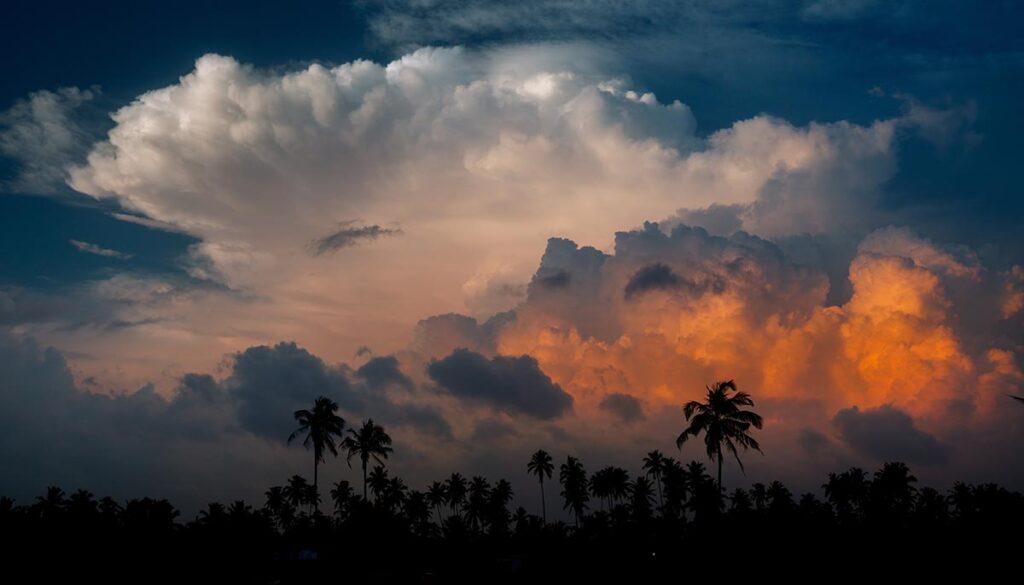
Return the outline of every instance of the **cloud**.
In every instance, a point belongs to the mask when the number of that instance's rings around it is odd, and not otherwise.
[[[635,422],[646,418],[643,409],[641,402],[635,397],[628,394],[618,393],[612,393],[604,397],[599,404],[600,408],[610,413],[616,417],[622,422],[627,423]]]
[[[0,154],[17,162],[17,174],[11,179],[0,183],[1,190],[31,194],[51,194],[66,191],[67,167],[83,160],[94,138],[79,111],[97,96],[99,90],[65,87],[54,91],[38,90],[0,114]]]
[[[121,252],[111,249],[104,248],[94,244],[70,238],[69,242],[77,249],[83,252],[100,256],[126,260],[132,258],[132,255]]]
[[[394,386],[408,391],[414,388],[414,382],[400,370],[398,360],[393,356],[377,356],[370,359],[356,371],[356,375],[365,380],[370,387],[383,389],[389,386]]]
[[[555,419],[571,411],[573,400],[539,368],[536,359],[526,355],[518,357],[497,356],[491,359],[466,349],[457,349],[448,357],[431,362],[428,368],[429,377],[444,390],[461,399],[489,405],[499,410],[512,414],[523,414],[540,419]]]
[[[406,432],[423,433],[417,444],[451,441],[451,428],[437,409],[426,401],[395,403],[386,394],[399,375],[393,372],[387,380],[369,372],[375,369],[395,369],[395,363],[384,358],[371,369],[353,372],[343,365],[332,366],[292,343],[255,347],[228,357],[229,374],[221,379],[205,373],[185,373],[169,396],[158,393],[151,384],[129,393],[102,394],[88,391],[76,384],[74,374],[62,353],[0,328],[0,493],[27,499],[51,484],[85,488],[117,497],[170,496],[176,504],[194,507],[218,497],[260,497],[263,489],[295,472],[295,459],[283,442],[295,424],[291,412],[306,407],[320,394],[342,401],[342,414],[372,416],[401,441],[413,442]]]
[[[933,436],[917,428],[912,418],[906,413],[890,406],[885,405],[872,409],[861,410],[855,406],[838,411],[833,420],[843,439],[855,450],[879,463],[887,461],[903,461],[911,464],[930,465],[945,464],[950,458],[950,447],[942,443]]]
[[[294,423],[291,413],[310,404],[317,396],[326,396],[338,403],[342,412],[349,418],[358,416],[369,417],[386,424],[419,428],[444,435],[450,434],[450,429],[441,414],[429,405],[411,403],[399,404],[388,397],[388,389],[396,387],[410,392],[413,388],[413,382],[399,370],[397,359],[389,356],[375,357],[354,372],[345,367],[329,365],[319,357],[291,342],[283,342],[273,346],[255,346],[231,356],[231,373],[222,383],[237,405],[240,424],[247,430],[272,440],[288,435]]]
[[[828,437],[819,431],[806,427],[800,430],[797,441],[802,450],[807,454],[814,456],[819,454],[831,447],[831,442]]]
[[[310,245],[311,252],[315,256],[348,247],[354,246],[363,241],[371,241],[381,237],[402,234],[401,230],[392,228],[384,228],[375,224],[370,226],[352,227],[346,227],[328,235],[313,241]]]

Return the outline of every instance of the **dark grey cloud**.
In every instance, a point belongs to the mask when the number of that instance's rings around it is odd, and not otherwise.
[[[628,301],[647,292],[656,290],[679,291],[692,295],[701,295],[709,290],[718,293],[725,289],[725,282],[722,278],[707,274],[701,275],[701,281],[696,281],[678,274],[666,264],[658,262],[641,267],[633,275],[626,284],[624,288],[624,296]]]
[[[428,405],[394,402],[388,394],[389,390],[396,387],[411,391],[415,385],[399,370],[397,358],[388,356],[374,358],[354,372],[343,366],[332,366],[293,342],[283,342],[273,346],[256,346],[234,355],[230,376],[222,384],[237,405],[239,421],[246,430],[272,440],[278,440],[292,431],[294,411],[309,406],[317,396],[326,396],[337,402],[344,418],[372,417],[385,425],[407,426],[446,436],[450,433],[450,428],[439,411]]]
[[[356,374],[368,383],[371,388],[384,388],[388,386],[393,386],[412,391],[415,385],[413,381],[400,370],[398,359],[393,356],[381,356],[372,358],[357,370]]]
[[[656,290],[672,289],[683,285],[683,280],[674,273],[670,267],[662,263],[655,263],[639,269],[627,283],[624,289],[625,298],[630,299],[647,291]]]
[[[554,270],[544,274],[538,272],[535,278],[535,282],[539,285],[548,288],[562,288],[568,285],[571,281],[571,274],[565,270]]]
[[[636,422],[646,418],[642,404],[639,399],[631,395],[622,393],[613,393],[608,395],[599,403],[599,407],[603,410],[610,413],[615,416],[621,421],[627,423]]]
[[[361,413],[365,407],[365,401],[353,391],[352,386],[342,370],[328,365],[323,360],[292,342],[283,342],[273,346],[256,346],[234,355],[231,374],[223,384],[237,402],[239,419],[246,430],[274,440],[287,436],[293,423],[292,412],[307,406],[318,396],[326,396],[337,402],[342,409]]]
[[[800,430],[797,439],[798,444],[805,453],[809,455],[818,455],[827,449],[831,446],[831,442],[827,436],[820,432],[810,427],[806,427]]]
[[[950,459],[951,450],[949,446],[941,442],[935,437],[917,428],[911,416],[902,411],[890,406],[861,410],[855,406],[837,412],[833,419],[834,424],[847,444],[860,454],[880,462],[897,460],[913,464],[934,465],[946,463]]]
[[[431,379],[447,392],[460,399],[485,404],[511,414],[524,414],[541,419],[552,419],[560,417],[572,409],[573,398],[543,372],[534,358],[526,355],[517,357],[497,356],[491,359],[467,349],[457,349],[448,357],[430,362],[427,370]]]
[[[381,237],[399,235],[403,232],[396,228],[386,228],[376,224],[367,226],[351,227],[351,223],[346,223],[342,229],[317,239],[310,243],[310,251],[313,256],[317,256],[330,252],[353,246],[363,242],[376,240]]]

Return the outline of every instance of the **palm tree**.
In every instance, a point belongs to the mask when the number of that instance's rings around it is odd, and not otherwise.
[[[665,468],[665,458],[659,450],[655,450],[648,453],[643,460],[643,468],[648,475],[653,475],[655,479],[658,491],[658,496],[659,506],[663,506],[662,483],[662,474]]]
[[[530,474],[538,476],[542,497],[542,519],[546,525],[546,506],[544,490],[544,480],[545,476],[550,479],[554,470],[551,457],[545,450],[538,450],[532,455],[527,467]]]
[[[639,476],[629,485],[629,491],[631,498],[631,508],[635,519],[642,520],[648,519],[651,514],[651,503],[653,499],[652,488],[650,480],[645,476]]]
[[[717,382],[707,388],[707,396],[705,402],[690,401],[684,407],[685,418],[690,424],[679,436],[676,441],[678,449],[692,436],[696,437],[702,431],[705,435],[704,439],[708,456],[713,461],[717,460],[718,470],[717,480],[718,490],[722,490],[722,480],[723,446],[734,455],[742,471],[743,465],[738,454],[737,445],[745,449],[751,448],[761,452],[758,442],[747,432],[751,426],[761,430],[764,421],[761,416],[752,411],[740,409],[754,404],[749,394],[738,391],[733,380]],[[731,397],[729,392],[736,392]]]
[[[349,428],[349,436],[344,439],[342,446],[347,452],[347,463],[351,468],[351,459],[358,455],[361,461],[363,477],[363,498],[366,499],[367,483],[367,466],[371,456],[378,464],[383,465],[384,461],[393,450],[390,446],[393,441],[381,426],[375,424],[372,419],[367,419],[358,430]]]
[[[459,515],[461,504],[465,501],[468,489],[466,479],[459,473],[452,473],[450,477],[445,483],[445,489],[447,496],[447,500],[454,515]]]
[[[439,526],[443,524],[443,520],[441,514],[441,507],[449,500],[445,486],[442,482],[435,481],[429,486],[426,497],[428,502],[437,514]]]
[[[564,509],[569,509],[573,511],[576,524],[578,526],[589,501],[587,474],[581,462],[572,456],[568,456],[566,462],[560,466],[560,481],[563,487],[561,494],[565,501]]]
[[[353,491],[350,483],[346,480],[337,481],[334,487],[330,491],[330,495],[334,505],[336,514],[341,518],[344,517],[347,512],[353,496]]]
[[[369,474],[367,482],[371,493],[373,494],[375,504],[379,504],[382,497],[385,493],[388,486],[389,478],[387,471],[382,465],[376,465]]]
[[[505,534],[508,530],[509,518],[508,505],[514,494],[511,483],[505,479],[500,479],[495,484],[490,494],[490,499],[488,503],[488,521],[490,534]]]
[[[474,476],[471,480],[468,488],[467,519],[472,529],[478,532],[482,531],[482,524],[485,519],[488,503],[490,499],[491,489],[490,485],[486,478],[479,476]]]
[[[298,475],[293,475],[288,481],[286,485],[283,489],[283,494],[285,499],[292,507],[297,508],[308,502],[308,497],[309,485],[306,479]]]
[[[324,459],[324,450],[329,450],[332,455],[337,456],[337,446],[335,442],[335,437],[341,437],[344,427],[344,420],[336,414],[338,407],[337,403],[326,397],[322,396],[316,399],[312,410],[301,409],[294,412],[294,417],[300,427],[289,435],[287,442],[291,443],[299,434],[306,433],[302,445],[308,449],[312,446],[314,457],[314,479],[312,488],[316,496],[312,499],[319,501],[318,488],[318,466]]]

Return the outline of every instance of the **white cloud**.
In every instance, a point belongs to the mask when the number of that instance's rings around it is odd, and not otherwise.
[[[571,48],[541,45],[482,50],[426,48],[383,65],[360,60],[330,68],[317,65],[286,73],[259,70],[223,56],[206,55],[175,85],[145,93],[114,114],[115,128],[71,174],[71,185],[82,193],[115,200],[161,226],[186,232],[202,240],[192,248],[187,269],[198,278],[220,280],[247,300],[230,307],[223,296],[207,296],[209,306],[175,309],[177,334],[150,343],[197,343],[190,331],[207,331],[208,355],[219,355],[233,345],[296,338],[318,353],[339,359],[363,345],[394,352],[406,341],[411,325],[425,315],[457,311],[481,315],[513,305],[548,237],[558,235],[608,250],[615,232],[684,210],[725,203],[738,218],[715,221],[766,236],[843,231],[865,234],[880,223],[874,208],[896,165],[895,143],[900,133],[916,127],[906,116],[862,126],[841,122],[797,126],[770,116],[757,116],[702,138],[689,107],[677,101],[664,103]],[[401,237],[378,238],[313,258],[308,243],[337,232],[339,224],[354,220],[360,225],[401,226]]]
[[[96,97],[97,90],[66,87],[52,92],[43,90],[30,94],[28,98],[17,102],[9,109],[0,114],[0,155],[17,161],[18,167],[16,177],[0,184],[2,190],[36,194],[50,194],[66,190],[67,165],[80,161],[88,150],[93,137],[82,125],[76,113],[83,105]]]

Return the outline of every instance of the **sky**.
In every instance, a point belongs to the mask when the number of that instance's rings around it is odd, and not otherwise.
[[[1017,169],[1024,89],[1023,7],[1017,2],[801,0],[615,2],[414,0],[198,3],[108,2],[101,7],[14,1],[0,24],[0,490],[25,501],[53,483],[117,496],[166,496],[190,511],[209,501],[260,497],[293,473],[310,474],[311,454],[283,442],[294,426],[291,413],[323,394],[335,400],[349,426],[371,417],[385,426],[397,443],[389,467],[415,488],[454,472],[512,479],[521,505],[537,504],[524,464],[535,449],[578,456],[590,470],[619,464],[638,474],[641,455],[656,448],[683,460],[707,460],[699,444],[676,448],[684,402],[701,398],[706,385],[730,378],[752,395],[767,424],[757,435],[765,452],[725,466],[726,485],[783,479],[797,490],[818,490],[826,472],[903,459],[924,482],[945,488],[958,479],[1024,488],[1024,410],[1005,395],[1024,393],[1024,184]],[[325,482],[357,477],[341,460],[320,471]]]

